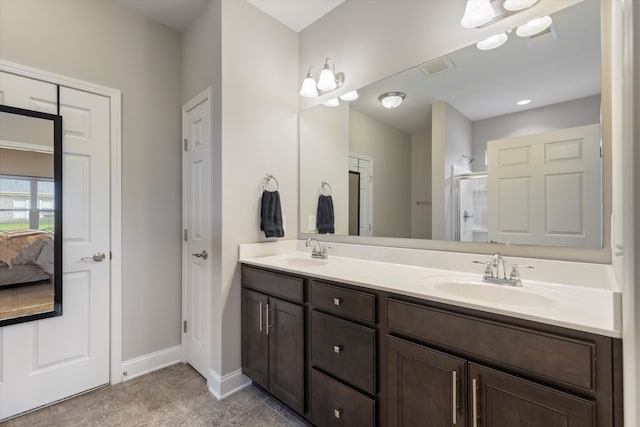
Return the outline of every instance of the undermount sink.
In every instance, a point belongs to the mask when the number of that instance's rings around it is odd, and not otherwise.
[[[515,306],[540,307],[551,307],[558,304],[555,300],[546,296],[531,292],[521,287],[512,287],[504,285],[496,285],[481,283],[468,283],[456,281],[435,284],[433,288],[437,290],[454,296],[466,298],[478,301],[508,305]]]

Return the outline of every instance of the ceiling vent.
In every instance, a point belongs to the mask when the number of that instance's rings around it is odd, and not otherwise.
[[[454,64],[447,56],[443,56],[423,64],[419,67],[426,76],[431,77],[447,72],[455,68]]]

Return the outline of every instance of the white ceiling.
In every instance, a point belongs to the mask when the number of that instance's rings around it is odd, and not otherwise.
[[[346,0],[246,0],[253,5],[295,31],[299,32],[345,1]],[[187,28],[209,0],[112,0],[155,21],[181,32]]]

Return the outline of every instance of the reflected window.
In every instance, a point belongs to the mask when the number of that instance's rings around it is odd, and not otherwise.
[[[0,231],[20,230],[27,229],[47,231],[53,233],[55,228],[54,215],[54,179],[11,176],[7,175],[0,175]]]

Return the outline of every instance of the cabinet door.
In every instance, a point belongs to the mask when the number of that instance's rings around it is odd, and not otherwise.
[[[242,361],[243,373],[249,377],[257,384],[267,389],[269,377],[268,372],[269,366],[268,362],[269,350],[268,346],[269,344],[266,325],[266,312],[268,301],[268,297],[260,293],[242,288]]]
[[[451,426],[462,427],[466,426],[465,412],[466,404],[465,360],[396,338],[387,336],[388,400],[388,426],[425,426],[444,427]]]
[[[304,413],[304,324],[303,307],[270,297],[269,302],[269,321],[267,330],[269,335],[269,374],[270,392],[292,408],[300,413]]]
[[[590,427],[595,426],[595,402],[584,399],[498,371],[475,364],[469,363],[470,391],[471,399],[469,412],[471,424],[475,427],[473,421],[474,415],[478,426],[489,427],[516,426],[521,427]]]

